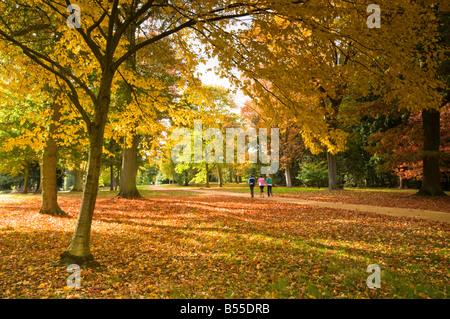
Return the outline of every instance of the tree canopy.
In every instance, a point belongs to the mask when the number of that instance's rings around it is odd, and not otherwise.
[[[440,165],[448,165],[441,153],[447,151],[447,134],[441,132],[440,118],[448,102],[448,13],[448,4],[429,1],[379,0],[381,24],[373,28],[367,4],[359,2],[314,0],[197,1],[81,0],[75,5],[63,0],[0,0],[0,61],[1,67],[0,116],[0,172],[27,175],[32,162],[40,161],[43,191],[41,212],[61,214],[57,202],[56,170],[62,163],[75,171],[80,189],[81,168],[84,161],[86,172],[83,182],[83,197],[73,238],[66,252],[61,255],[61,264],[94,262],[90,247],[91,227],[106,154],[110,173],[110,184],[119,179],[119,197],[140,197],[136,184],[140,166],[157,164],[166,178],[183,180],[184,184],[205,182],[209,186],[210,178],[216,178],[221,186],[226,178],[237,180],[260,167],[261,163],[227,164],[201,162],[178,165],[170,160],[170,132],[178,126],[193,127],[195,120],[202,119],[203,125],[221,130],[237,126],[261,130],[271,127],[280,127],[282,135],[282,169],[286,175],[286,184],[292,184],[290,171],[308,184],[318,180],[323,184],[324,162],[328,162],[328,189],[338,189],[350,180],[367,183],[368,176],[387,173],[372,167],[384,166],[392,176],[403,162],[390,154],[386,147],[397,156],[402,145],[373,145],[375,140],[382,141],[398,135],[415,140],[415,146],[409,148],[423,164],[421,195],[442,195]],[[251,99],[241,110],[241,117],[232,111],[235,105],[227,89],[202,84],[195,71],[199,65],[212,58],[218,59],[220,75],[227,78]],[[404,120],[375,128],[379,116],[402,115]],[[362,168],[371,174],[350,173],[352,167]],[[440,152],[440,135],[445,139]],[[293,165],[301,159],[306,165]],[[420,113],[422,126],[416,124]],[[208,145],[201,143],[202,152]]]

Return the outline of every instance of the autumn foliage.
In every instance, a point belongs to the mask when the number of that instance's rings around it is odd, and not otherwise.
[[[318,179],[305,177],[307,170],[316,171],[334,193],[311,192],[307,195],[287,192],[281,196],[384,206],[430,209],[447,215],[448,200],[443,185],[448,186],[450,139],[448,56],[448,5],[427,1],[379,0],[383,11],[382,28],[371,28],[367,23],[367,1],[284,0],[214,1],[77,0],[82,14],[80,27],[73,28],[67,23],[73,13],[68,0],[0,0],[0,176],[21,179],[4,187],[8,193],[23,187],[23,195],[0,195],[0,298],[269,298],[448,298],[449,224],[329,208],[318,208],[220,195],[138,188],[138,175],[142,186],[169,179],[187,186],[191,183],[223,186],[225,181],[238,183],[260,169],[261,163],[210,163],[204,160],[176,164],[171,154],[175,142],[169,138],[176,128],[192,129],[194,120],[202,120],[201,132],[214,127],[222,134],[227,128],[280,129],[280,172],[272,175],[274,184],[284,183],[290,190],[294,181],[309,184]],[[251,98],[239,112],[229,89],[202,84],[196,69],[211,59],[217,61],[217,72]],[[396,175],[421,182],[419,196],[443,196],[438,199],[405,198],[403,193],[349,192],[339,190],[353,185],[392,187]],[[383,272],[383,289],[368,290],[366,283],[368,264],[378,264]],[[82,265],[82,288],[72,290],[65,285],[67,264]],[[42,198],[28,194],[30,176],[40,170],[34,180],[41,188]],[[386,108],[371,110],[378,119],[358,118],[362,108],[379,104]],[[69,185],[68,171],[73,171],[75,194],[57,193]],[[398,124],[378,125],[379,118],[401,116]],[[209,147],[194,137],[194,153],[202,154]],[[119,184],[118,194],[102,192],[108,178],[111,191]],[[246,146],[248,153],[266,152],[260,147]]]
[[[70,289],[65,285],[68,274],[64,268],[54,266],[55,256],[62,252],[70,241],[80,201],[79,195],[65,195],[60,197],[60,207],[69,214],[69,219],[36,214],[40,207],[34,196],[2,195],[1,200],[0,221],[1,255],[0,276],[1,281],[0,298],[330,298],[448,298],[449,229],[447,224],[416,219],[332,209],[317,208],[285,203],[219,196],[198,196],[194,192],[167,191],[160,192],[143,191],[147,198],[138,200],[117,199],[110,193],[100,195],[92,228],[93,253],[102,267],[82,269],[80,289]],[[374,262],[382,268],[382,289],[368,289],[366,285],[366,267]]]
[[[387,171],[393,170],[400,177],[406,179],[422,179],[422,150],[423,143],[422,124],[422,119],[421,112],[410,116],[402,123],[382,133],[374,134],[370,137],[375,146],[369,148],[370,151],[380,156],[386,161],[383,169]],[[450,104],[448,104],[441,109],[440,130],[441,134],[440,143],[440,168],[442,177],[450,175]]]

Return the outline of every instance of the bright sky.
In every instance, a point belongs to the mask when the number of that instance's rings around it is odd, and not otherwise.
[[[199,77],[205,85],[210,85],[222,86],[226,88],[236,89],[231,84],[226,78],[221,78],[214,72],[214,68],[219,66],[218,60],[215,58],[212,59],[209,59],[207,63],[198,67],[197,71],[203,74]],[[243,29],[247,27],[246,25],[252,19],[247,17],[234,19],[234,25],[230,25],[225,28],[229,31],[242,28]],[[242,91],[238,90],[234,97],[234,101],[239,108],[243,107],[246,101],[250,100]],[[201,46],[200,42],[196,44]],[[211,72],[206,70],[211,69]]]
[[[200,77],[200,78],[204,84],[209,85],[222,86],[228,88],[234,89],[235,87],[231,85],[230,81],[225,78],[220,78],[214,71],[214,67],[217,67],[219,65],[217,59],[210,59],[207,63],[198,67],[197,71],[203,74]],[[245,103],[249,98],[239,90],[234,96],[234,100],[236,104],[239,108],[243,107]],[[206,70],[211,69],[211,72]]]

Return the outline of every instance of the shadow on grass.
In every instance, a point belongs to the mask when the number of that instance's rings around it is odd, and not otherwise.
[[[225,198],[216,196],[187,199],[158,197],[135,200],[99,198],[94,217],[92,237],[92,252],[97,261],[106,267],[102,270],[88,271],[82,274],[83,289],[78,293],[83,297],[95,297],[97,291],[108,291],[110,297],[123,296],[157,298],[296,298],[300,296],[331,297],[416,297],[422,295],[437,298],[447,297],[445,279],[448,261],[449,232],[435,223],[410,219],[327,209],[301,208],[295,205],[282,203],[254,202],[250,198],[228,203]],[[47,267],[65,250],[70,242],[72,226],[61,230],[66,223],[52,224],[52,219],[41,218],[41,223],[48,221],[49,230],[39,230],[25,221],[30,215],[25,202],[23,216],[21,227],[0,228],[3,285],[0,289],[0,296],[8,298],[12,295],[25,297],[54,296],[63,298],[70,294],[64,288],[68,274],[63,269],[53,270]],[[382,279],[383,290],[371,291],[365,285],[367,266],[372,263],[379,264],[385,275]],[[67,197],[67,204],[72,205],[78,201]],[[394,283],[414,283],[414,288]]]

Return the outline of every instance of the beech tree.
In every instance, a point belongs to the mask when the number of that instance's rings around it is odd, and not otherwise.
[[[303,123],[303,135],[308,148],[311,140],[327,148],[329,167],[334,167],[334,155],[345,147],[346,135],[338,127],[340,105],[345,101],[347,95],[352,98],[374,94],[381,95],[388,104],[397,105],[399,109],[424,112],[424,134],[428,136],[424,141],[426,169],[423,188],[420,194],[440,194],[437,144],[439,112],[435,111],[446,102],[446,77],[439,74],[438,68],[448,51],[438,29],[440,17],[444,16],[449,6],[442,4],[436,5],[430,1],[417,2],[411,1],[378,1],[383,16],[380,28],[370,28],[367,23],[366,4],[344,1],[309,1],[295,10],[288,6],[280,9],[284,14],[277,14],[275,19],[261,18],[251,20],[242,32],[230,33],[221,39],[230,49],[222,54],[224,60],[240,69],[245,77],[259,84],[261,93],[269,94],[278,99],[285,107],[294,111]],[[300,101],[303,95],[309,96],[316,95],[319,107]],[[331,189],[336,187],[336,174],[330,174]],[[215,42],[216,47],[224,46],[219,42]]]
[[[268,77],[263,72],[270,63],[279,66],[275,75],[280,75],[286,70],[283,63],[291,53],[290,49],[313,45],[310,34],[319,34],[324,44],[327,38],[335,44],[351,42],[356,53],[350,57],[353,64],[363,64],[356,75],[363,82],[371,84],[364,87],[367,92],[380,89],[382,81],[372,73],[384,75],[392,89],[386,98],[398,99],[403,108],[412,108],[435,109],[441,97],[430,89],[442,85],[434,76],[435,60],[426,59],[427,68],[419,67],[414,49],[419,42],[423,45],[425,54],[436,51],[434,14],[417,2],[407,2],[404,10],[404,1],[380,1],[392,15],[386,15],[381,30],[368,30],[364,15],[366,8],[349,1],[249,1],[227,4],[211,0],[191,1],[143,1],[139,0],[79,1],[82,15],[66,11],[70,1],[37,0],[30,4],[22,0],[1,0],[0,5],[2,16],[0,23],[0,52],[13,52],[26,57],[54,76],[56,84],[67,96],[75,113],[83,118],[89,137],[89,154],[85,187],[74,235],[66,252],[62,254],[61,264],[93,262],[90,250],[91,225],[97,196],[105,130],[112,103],[112,97],[119,89],[118,83],[126,77],[126,63],[145,47],[156,45],[164,39],[179,40],[177,48],[186,59],[188,68],[193,68],[201,60],[185,39],[196,35],[204,43],[210,43],[208,57],[217,56],[222,63],[225,74],[233,65],[245,71],[248,78]],[[279,92],[285,94],[285,103],[290,103],[312,127],[317,123],[320,131],[309,131],[315,136],[326,136],[333,127],[323,125],[323,110],[295,107],[296,94],[295,81],[288,81],[282,75]],[[144,38],[135,45],[130,44],[126,34],[130,27],[139,27],[146,22],[154,23],[156,32],[141,31]],[[251,30],[231,31],[227,27],[234,19],[251,16]],[[331,148],[344,144],[345,135],[335,129],[333,134],[327,137]],[[273,34],[275,30],[282,33],[287,46],[275,38],[265,37],[267,41],[251,41],[261,33]],[[330,97],[338,87],[332,83]],[[338,53],[347,58],[348,51]],[[294,80],[302,77],[293,73]],[[340,96],[331,96],[338,101]],[[301,58],[308,58],[306,53]]]
[[[225,22],[238,17],[246,16],[267,9],[267,3],[254,2],[233,4],[224,4],[213,1],[198,1],[187,3],[183,1],[163,2],[131,0],[125,1],[118,0],[93,2],[89,1],[78,1],[84,15],[77,28],[68,28],[67,21],[72,12],[66,12],[70,1],[35,1],[32,5],[20,0],[14,1],[5,0],[0,2],[3,18],[0,23],[0,51],[20,50],[30,59],[43,68],[57,77],[76,110],[83,117],[89,136],[89,155],[86,182],[74,236],[66,252],[61,255],[61,264],[75,263],[82,264],[92,262],[94,258],[90,251],[91,226],[98,189],[104,133],[111,104],[111,94],[117,90],[116,81],[124,67],[124,63],[141,49],[149,45],[154,45],[164,38],[177,35],[181,37],[185,29],[207,24],[223,26]],[[155,34],[146,34],[146,39],[130,49],[125,33],[133,23],[138,26],[151,18],[156,23],[162,25],[162,31]],[[58,40],[51,53],[45,50],[44,43],[51,43],[55,36]],[[43,44],[42,49],[30,45],[30,39]],[[42,32],[37,37],[36,30],[46,30]]]
[[[241,110],[241,115],[245,118],[256,128],[267,128],[276,127],[280,129],[279,141],[281,154],[280,159],[280,166],[285,172],[286,188],[292,187],[291,167],[300,159],[304,146],[300,131],[301,124],[290,111],[285,108],[278,100],[271,95],[265,94],[255,96],[256,91],[250,94],[255,97],[252,101],[248,101]],[[249,86],[249,91],[253,88]]]
[[[83,137],[80,130],[79,119],[71,113],[65,96],[58,85],[58,81],[52,82],[54,76],[44,70],[39,70],[37,65],[32,61],[24,59],[19,55],[13,53],[1,61],[3,66],[2,70],[3,80],[10,85],[2,91],[1,98],[8,107],[4,108],[6,116],[11,117],[15,114],[21,114],[19,127],[21,127],[20,134],[16,134],[14,138],[6,139],[2,141],[7,147],[22,147],[26,146],[34,151],[39,158],[40,174],[40,183],[36,193],[41,195],[41,206],[40,213],[45,214],[65,216],[67,214],[62,211],[57,202],[57,165],[61,162],[60,147],[72,147],[75,143],[79,149],[83,145],[82,141]],[[39,73],[45,78],[41,81],[37,81],[37,76],[31,76]],[[25,87],[30,91],[25,94],[19,91]],[[19,77],[23,81],[18,81]]]
[[[217,138],[214,134],[206,137],[205,133],[209,129],[216,129],[220,131],[223,137],[226,136],[226,128],[231,126],[236,123],[236,118],[230,111],[236,108],[236,104],[232,101],[229,90],[222,87],[203,85],[191,86],[183,95],[178,103],[180,107],[189,110],[189,115],[179,119],[173,118],[173,127],[180,126],[187,128],[195,141],[191,147],[190,161],[177,164],[174,171],[184,175],[186,187],[190,180],[196,183],[205,183],[205,187],[210,188],[210,177],[216,170],[220,188],[224,185],[223,174],[223,170],[226,165],[224,155],[219,153],[220,150],[216,148],[218,142]],[[169,152],[173,145],[174,141],[170,141],[166,146]],[[226,140],[222,139],[222,150],[225,150]],[[207,161],[205,156],[210,156],[216,160],[213,161]],[[201,122],[201,127],[195,127],[195,121]],[[196,171],[195,176],[190,176],[192,171]],[[201,159],[195,159],[201,152]],[[208,154],[204,153],[208,147]]]
[[[424,157],[422,149],[424,141],[422,117],[422,113],[404,116],[407,119],[400,123],[396,126],[382,133],[378,133],[371,136],[371,140],[376,143],[370,150],[373,153],[384,159],[385,163],[383,170],[388,171],[394,171],[400,179],[400,188],[406,188],[408,179],[422,179],[424,175],[422,158]],[[439,164],[441,176],[448,176],[450,168],[449,164],[450,134],[450,105],[441,108],[440,123],[440,164]]]
[[[121,81],[121,87],[114,110],[116,117],[112,129],[116,130],[123,148],[122,164],[120,180],[120,187],[118,196],[128,198],[141,197],[136,185],[136,174],[138,170],[137,158],[139,145],[148,146],[149,137],[155,138],[164,126],[159,123],[162,119],[169,119],[169,113],[170,106],[175,104],[174,99],[178,94],[179,83],[185,68],[182,57],[177,57],[172,44],[166,39],[159,41],[158,46],[145,47],[130,59],[126,61],[126,74],[124,74],[125,81]],[[127,38],[132,48],[145,39],[140,37],[136,27],[130,28],[127,32]],[[162,31],[152,29],[152,25],[140,28],[152,33]],[[171,116],[178,116],[175,110]],[[145,143],[140,142],[145,139]]]
[[[37,161],[40,157],[40,180],[39,187],[36,192],[41,194],[41,204],[40,213],[55,215],[67,215],[59,207],[57,201],[57,152],[58,148],[56,136],[60,118],[61,101],[55,96],[48,95],[48,86],[44,85],[38,95],[21,96],[15,92],[5,91],[1,92],[4,122],[9,121],[8,136],[2,138],[2,148],[9,153],[8,160],[3,161],[4,170],[14,173],[18,169],[23,169],[24,175],[24,194],[28,192],[28,176],[31,160]],[[35,83],[27,83],[31,87],[38,90],[40,86]],[[8,162],[14,166],[9,169],[4,166]],[[5,76],[4,80],[14,81],[11,77]],[[48,121],[44,120],[47,114],[51,114]],[[24,76],[25,72],[20,72],[18,67],[17,73]],[[47,97],[51,100],[48,104],[44,102]],[[26,65],[22,65],[23,68],[28,69]],[[14,121],[18,121],[14,128]]]
[[[450,27],[450,16],[448,4],[441,3],[433,5],[433,11],[439,23],[438,28],[439,34],[436,41],[439,46],[438,51],[431,55],[427,52],[425,43],[420,43],[418,60],[420,65],[424,68],[432,67],[437,64],[435,75],[436,79],[440,80],[440,84],[433,86],[440,95],[442,99],[438,108],[425,108],[422,112],[423,134],[423,181],[420,189],[417,195],[434,196],[446,196],[441,187],[440,170],[439,164],[440,162],[440,110],[450,102],[450,94],[449,87],[450,83],[449,62],[449,55],[450,55],[448,34]]]
[[[57,159],[58,147],[55,136],[56,135],[61,117],[61,99],[59,99],[59,94],[55,94],[53,101],[52,113],[49,126],[48,135],[43,151],[41,168],[42,200],[40,212],[41,214],[60,215],[64,216],[67,215],[59,206],[57,202],[57,181],[56,177],[57,173]]]

